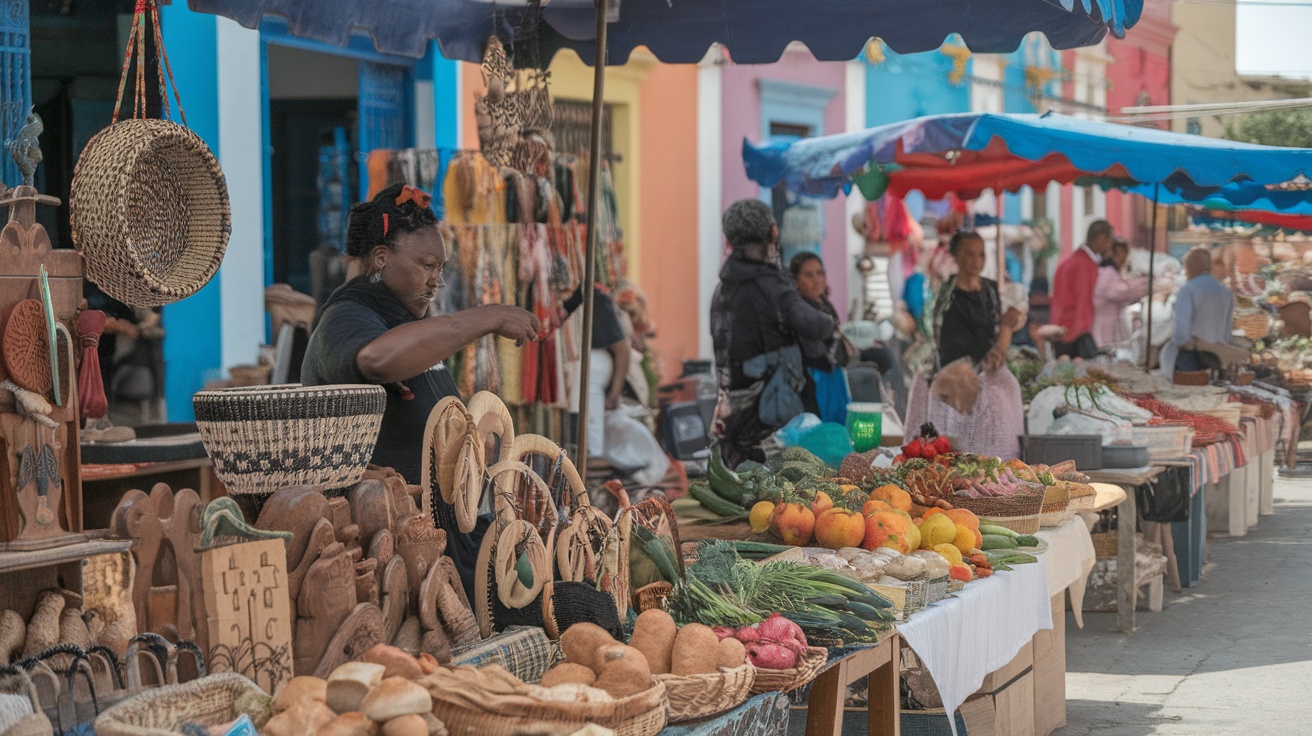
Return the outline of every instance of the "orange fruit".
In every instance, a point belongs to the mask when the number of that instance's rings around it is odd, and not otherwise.
[[[817,543],[824,547],[834,550],[861,545],[866,535],[865,517],[856,512],[840,508],[831,508],[820,515],[815,522],[815,536]]]

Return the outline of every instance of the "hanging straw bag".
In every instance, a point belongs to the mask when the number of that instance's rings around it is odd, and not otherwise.
[[[231,213],[225,179],[217,160],[201,138],[188,129],[161,36],[156,0],[138,0],[111,126],[91,138],[75,167],[69,203],[73,242],[84,257],[87,278],[116,300],[133,307],[158,307],[184,299],[202,289],[218,271],[231,231]],[[158,73],[163,120],[145,118],[146,21],[148,14],[154,24],[153,40],[159,56]],[[120,105],[134,57],[136,68],[134,114],[131,120],[119,121]],[[166,73],[183,124],[171,123],[165,81]]]

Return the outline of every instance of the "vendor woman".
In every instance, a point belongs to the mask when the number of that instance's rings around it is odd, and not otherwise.
[[[346,254],[360,265],[360,274],[336,290],[322,307],[304,359],[301,375],[304,385],[379,384],[386,389],[386,406],[372,463],[396,469],[410,484],[420,484],[421,446],[429,413],[441,399],[457,394],[457,387],[443,362],[473,342],[494,334],[521,344],[537,338],[540,326],[536,317],[524,310],[506,305],[486,305],[446,315],[428,316],[439,288],[443,287],[442,270],[449,254],[426,192],[397,184],[349,210]],[[482,519],[472,536],[458,532],[450,508],[440,509],[440,495],[433,505],[438,524],[447,534],[447,552],[458,568],[468,594],[473,595],[473,572],[479,540],[488,523]]]
[[[1014,459],[1018,452],[1017,437],[1024,432],[1022,403],[1019,384],[1006,365],[1012,334],[1024,320],[1018,309],[1005,307],[996,281],[981,276],[986,262],[984,240],[975,232],[963,231],[952,235],[949,248],[957,267],[956,275],[948,277],[938,292],[933,309],[937,375],[931,387],[926,374],[918,376],[908,403],[907,427],[917,427],[928,420],[942,433],[954,437],[955,450]],[[960,369],[967,366],[966,379]]]

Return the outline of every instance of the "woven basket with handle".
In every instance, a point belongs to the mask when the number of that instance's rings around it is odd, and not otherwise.
[[[729,711],[744,702],[750,695],[755,678],[756,668],[749,662],[737,668],[721,670],[717,673],[685,676],[671,675],[655,675],[656,680],[665,685],[669,702],[669,719],[672,724],[707,718]]]
[[[188,129],[175,85],[173,89],[182,125],[170,121],[165,76],[173,82],[159,28],[158,10],[154,0],[139,2],[128,45],[112,124],[90,139],[75,168],[69,203],[73,242],[84,257],[87,278],[115,299],[132,307],[158,307],[192,296],[210,281],[220,266],[231,231],[231,214],[226,181],[216,158],[201,138]],[[145,118],[146,19],[154,21],[154,43],[159,55],[158,78],[164,120]],[[134,119],[119,121],[119,112],[129,70],[136,63]]]
[[[817,677],[828,660],[828,650],[822,647],[809,647],[806,655],[799,660],[795,668],[776,670],[760,668],[756,669],[754,682],[751,688],[751,694],[755,695],[771,692],[789,692],[805,686]]]
[[[194,724],[203,728],[227,724],[244,714],[249,715],[257,727],[262,726],[269,716],[270,698],[251,681],[238,674],[225,672],[178,685],[171,685],[147,690],[106,710],[93,722],[97,736],[172,736],[183,733],[185,724]]]

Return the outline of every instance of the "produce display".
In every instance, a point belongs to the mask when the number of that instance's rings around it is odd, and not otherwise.
[[[1231,437],[1242,437],[1243,433],[1239,428],[1217,417],[1187,411],[1148,395],[1127,394],[1126,397],[1145,410],[1152,412],[1155,416],[1149,425],[1176,424],[1189,424],[1194,430],[1193,446],[1198,447],[1223,441]]]
[[[687,568],[684,580],[677,586],[669,602],[669,611],[675,620],[684,624],[697,623],[734,629],[764,622],[776,614],[796,623],[809,639],[833,644],[874,642],[889,629],[894,618],[890,601],[855,580],[821,568],[793,562],[769,561],[757,563],[739,556],[735,542],[703,541],[698,548],[696,561]]]

